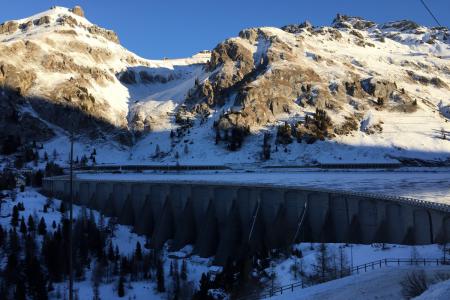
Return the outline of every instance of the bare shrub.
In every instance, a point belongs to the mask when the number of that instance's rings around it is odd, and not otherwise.
[[[418,270],[407,274],[404,279],[400,282],[402,289],[402,295],[407,299],[411,299],[420,295],[428,288],[428,283],[426,275],[423,270]]]

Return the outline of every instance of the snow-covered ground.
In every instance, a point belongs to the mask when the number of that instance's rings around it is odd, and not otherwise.
[[[33,215],[38,222],[43,217],[47,227],[47,231],[56,230],[51,226],[54,221],[57,225],[61,220],[61,214],[58,209],[59,209],[61,201],[57,199],[52,199],[50,208],[45,213],[43,209],[44,205],[48,203],[48,199],[33,189],[28,189],[24,192],[19,192],[14,202],[9,197],[2,200],[0,214],[0,224],[5,230],[11,227],[10,220],[13,206],[20,202],[24,204],[25,211],[20,211],[19,220],[23,216],[27,220],[29,215]],[[189,280],[194,287],[198,289],[198,284],[202,274],[208,272],[210,268],[217,269],[217,267],[211,266],[211,259],[205,258],[201,258],[192,254],[192,247],[188,246],[179,251],[171,253],[164,249],[164,266],[166,278],[166,285],[171,281],[169,275],[170,264],[173,259],[180,259],[179,265],[181,265],[181,259],[186,259]],[[117,225],[111,240],[113,247],[117,246],[121,255],[130,256],[134,253],[137,241],[143,246],[147,239],[134,233],[131,226]],[[166,295],[156,293],[156,281],[139,281],[126,284],[126,297],[132,299],[165,299]],[[93,292],[91,279],[92,269],[86,269],[86,280],[75,282],[74,287],[78,294],[80,299],[93,299]],[[102,283],[99,288],[101,299],[120,299],[117,295],[117,279],[110,283]],[[52,299],[56,299],[57,294],[63,295],[67,295],[68,283],[54,283],[55,291],[50,295]],[[74,219],[82,213],[83,208],[74,204]],[[6,258],[0,250],[0,265],[4,265]],[[97,211],[91,210],[98,223],[100,215]],[[37,235],[37,240],[38,244],[42,243],[42,237]],[[106,217],[104,218],[105,226],[110,218]],[[149,250],[143,248],[144,253]]]
[[[318,285],[304,289],[296,289],[292,292],[288,291],[281,295],[273,297],[274,300],[309,299],[331,299],[335,300],[362,299],[404,299],[401,292],[401,286],[400,282],[410,273],[416,269],[421,270],[425,270],[427,275],[431,277],[438,272],[450,272],[450,266],[439,267],[388,267],[384,269],[376,270],[361,274],[347,277]],[[433,298],[431,289],[427,294],[417,299],[449,299],[450,294],[446,291],[445,298],[443,293],[439,294],[444,298]],[[449,282],[444,282],[440,284],[448,287]]]
[[[391,196],[411,197],[416,199],[450,204],[450,173],[446,170],[430,169],[426,171],[411,170],[407,171],[292,171],[287,170],[279,171],[270,171],[258,170],[254,172],[238,172],[230,171],[206,172],[154,173],[125,173],[121,174],[99,173],[80,173],[75,176],[80,179],[103,180],[157,181],[165,181],[213,183],[256,184],[267,184],[280,186],[317,188],[355,192],[376,193]]]
[[[378,291],[380,295],[397,295],[399,290],[396,285],[402,275],[411,268],[397,268],[389,267],[376,271],[371,271],[362,275],[357,275],[306,289],[297,291],[293,294],[288,294],[282,297],[301,299],[317,299],[316,295],[329,295],[327,290],[334,291],[343,297],[331,299],[345,299],[345,295],[355,295],[357,300],[359,295],[366,295],[377,292],[376,286],[370,288],[370,283],[381,281],[379,286],[385,288]],[[327,244],[329,253],[337,253],[341,247],[349,266],[354,266],[386,258],[407,258],[411,257],[433,259],[442,258],[442,251],[437,245],[409,246],[393,245],[387,244],[384,250],[380,245],[361,245]],[[52,198],[50,207],[45,213],[43,208],[49,199],[28,187],[24,192],[18,192],[15,202],[8,197],[2,200],[0,215],[0,224],[4,229],[10,228],[10,220],[12,207],[22,201],[26,210],[20,212],[19,219],[23,216],[27,219],[29,215],[34,215],[37,220],[43,217],[47,225],[47,230],[53,230],[51,225],[54,220],[58,224],[61,219],[61,214],[58,210],[61,201]],[[298,275],[291,270],[294,265],[301,265],[303,271],[307,273],[312,272],[319,244],[302,243],[294,246],[302,252],[302,258],[294,256],[282,256],[273,260],[272,266],[267,269],[268,274],[274,271],[275,275],[274,286],[280,286],[299,281]],[[185,259],[187,263],[188,275],[188,281],[197,289],[201,274],[221,269],[212,265],[212,258],[201,258],[192,254],[192,246],[187,246],[176,252],[163,251],[166,284],[170,283],[169,270],[172,259]],[[117,245],[122,255],[132,255],[138,241],[144,246],[146,238],[135,234],[129,226],[118,225],[111,240],[113,245]],[[126,284],[126,299],[165,299],[167,295],[156,293],[155,281],[139,281]],[[92,284],[90,278],[92,270],[86,270],[86,280],[74,283],[80,299],[92,299],[93,293]],[[99,288],[101,299],[119,299],[117,295],[117,281],[111,283],[102,283]],[[50,295],[53,300],[58,293],[62,295],[67,294],[67,283],[57,283],[54,292]],[[75,204],[74,209],[74,216],[79,216],[83,209]],[[92,211],[98,221],[101,215],[96,211]],[[5,257],[0,253],[1,261],[4,262]],[[106,224],[109,218],[104,218]]]

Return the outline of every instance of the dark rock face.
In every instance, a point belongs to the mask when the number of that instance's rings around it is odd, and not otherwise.
[[[36,20],[34,20],[34,25],[38,26],[46,24],[49,24],[50,22],[50,17],[48,16],[44,16]]]
[[[352,29],[352,28],[360,30],[365,30],[370,28],[376,25],[374,22],[366,20],[360,17],[341,15],[342,14],[337,14],[336,18],[332,21],[332,26],[336,28],[345,28]]]
[[[79,6],[74,6],[76,7],[73,7],[70,11],[75,14],[81,17],[85,17],[85,14],[83,9]]]
[[[21,110],[26,103],[26,99],[22,97],[14,90],[8,88],[2,87],[0,89],[0,109],[2,112],[0,115],[0,142],[8,138],[8,136],[13,136],[20,137],[22,142],[39,141],[44,141],[54,137],[54,133],[44,122],[27,112],[21,112]]]
[[[378,98],[379,97],[384,99],[388,99],[397,88],[397,85],[394,83],[386,80],[371,78],[366,79],[361,81],[361,85],[365,92],[369,93],[368,94]]]
[[[408,20],[401,20],[399,21],[389,22],[383,25],[383,29],[393,28],[398,30],[401,31],[412,31],[418,29],[420,26],[416,23],[412,21]]]
[[[119,75],[119,79],[122,83],[129,84],[136,84],[136,77],[134,72],[130,70],[126,70],[128,71],[125,71]]]
[[[300,24],[291,24],[281,27],[281,29],[287,32],[295,34],[297,33],[301,33],[304,29],[310,29],[313,27],[311,23],[308,21],[306,21]]]

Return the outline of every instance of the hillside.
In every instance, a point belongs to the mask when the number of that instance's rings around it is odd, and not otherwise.
[[[0,119],[3,143],[20,138],[24,142],[35,140],[44,143],[39,157],[56,149],[64,162],[69,129],[74,126],[77,138],[76,155],[89,154],[96,148],[96,163],[194,163],[198,164],[251,163],[311,164],[319,162],[389,162],[420,160],[443,162],[450,160],[450,144],[448,140],[450,109],[450,33],[448,28],[428,28],[406,20],[379,24],[356,17],[338,15],[331,26],[315,27],[307,22],[282,28],[262,27],[242,30],[238,36],[219,43],[211,52],[205,51],[185,59],[146,60],[123,48],[114,32],[98,27],[86,19],[81,8],[71,9],[57,7],[25,19],[4,22],[0,27],[0,79],[3,115]]]

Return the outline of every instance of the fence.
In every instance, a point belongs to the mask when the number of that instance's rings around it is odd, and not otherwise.
[[[450,259],[445,259],[447,260],[437,258],[435,259],[416,259],[394,258],[387,258],[379,260],[370,262],[349,268],[349,272],[345,272],[350,276],[356,274],[364,273],[373,270],[388,266],[400,266],[404,265],[417,266],[429,266],[450,265]],[[250,294],[239,299],[245,300],[262,299],[269,298],[274,296],[281,295],[287,292],[292,292],[298,288],[307,288],[316,284],[308,284],[303,281],[301,281],[277,287],[266,288],[261,291]],[[346,277],[347,276],[342,276],[339,278]]]

